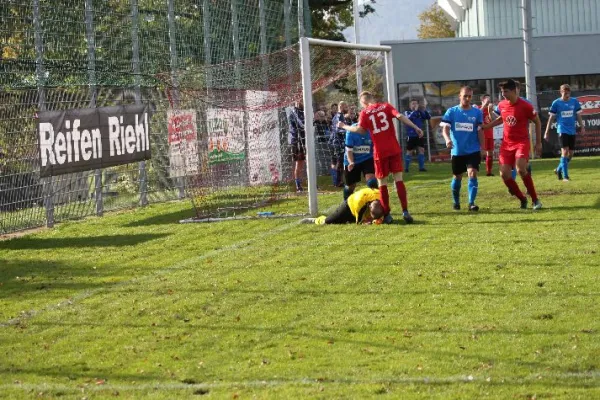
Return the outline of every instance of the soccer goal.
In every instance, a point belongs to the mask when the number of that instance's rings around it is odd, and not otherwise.
[[[387,98],[387,102],[396,107],[396,94],[393,76],[393,66],[390,46],[367,45],[308,38],[302,37],[300,41],[300,48],[302,79],[302,93],[304,106],[306,133],[307,167],[309,203],[309,214],[315,217],[318,213],[317,186],[317,168],[315,139],[314,108],[314,98],[313,94],[322,89],[326,84],[335,83],[342,79],[357,76],[363,85],[355,85],[372,91],[375,96],[381,99]],[[369,77],[374,81],[367,85],[363,81]],[[354,103],[358,105],[358,92]]]
[[[280,217],[318,214],[317,192],[341,191],[332,184],[326,184],[332,160],[331,133],[331,105],[342,100],[358,109],[356,75],[362,76],[363,88],[395,103],[390,47],[361,45],[314,39],[302,38],[299,43],[271,53],[235,62],[208,66],[199,71],[188,71],[180,73],[178,91],[167,96],[178,100],[172,105],[168,120],[172,175],[185,179],[186,194],[192,201],[196,214],[194,221],[210,221],[264,217]],[[302,151],[307,159],[300,171],[296,170],[298,154],[291,141],[293,124],[301,128],[304,141]],[[298,190],[295,179],[299,174],[303,190]],[[302,102],[304,109],[298,107]]]

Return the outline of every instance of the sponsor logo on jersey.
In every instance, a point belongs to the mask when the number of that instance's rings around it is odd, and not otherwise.
[[[561,113],[561,117],[564,118],[572,118],[574,114],[573,110],[569,110],[565,111],[562,111]]]
[[[589,95],[587,96],[581,96],[577,98],[581,106],[582,110],[582,115],[587,115],[600,114],[600,95]]]
[[[353,149],[354,153],[357,154],[369,154],[371,149],[371,147],[369,146],[355,146]]]
[[[471,123],[456,122],[455,125],[455,131],[461,131],[472,132],[473,130],[474,125]]]
[[[509,127],[510,125],[511,127],[516,125],[517,121],[516,117],[512,115],[505,117],[505,121]]]

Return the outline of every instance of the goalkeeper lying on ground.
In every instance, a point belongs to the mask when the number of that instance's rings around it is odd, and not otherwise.
[[[379,189],[364,188],[350,195],[347,200],[343,200],[339,207],[333,213],[328,216],[321,216],[317,218],[306,218],[301,221],[303,223],[314,223],[319,225],[326,224],[340,224],[351,223],[362,224],[375,223],[382,218],[384,213],[383,208],[379,200]]]

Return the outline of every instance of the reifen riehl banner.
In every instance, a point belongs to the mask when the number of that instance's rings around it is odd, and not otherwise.
[[[150,159],[150,117],[147,105],[128,105],[126,106],[39,112],[38,133],[40,156],[40,177],[45,177],[103,168]]]

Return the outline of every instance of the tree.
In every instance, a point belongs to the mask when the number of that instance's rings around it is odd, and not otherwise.
[[[425,39],[444,38],[455,37],[455,33],[443,10],[435,2],[434,4],[421,13],[420,13],[418,17],[421,22],[421,24],[417,30],[419,39]]]
[[[309,6],[311,13],[312,37],[323,39],[341,41],[345,41],[343,30],[353,25],[353,0],[309,0]],[[359,15],[362,18],[376,11],[372,5],[376,3],[376,0],[370,0],[362,5]]]

